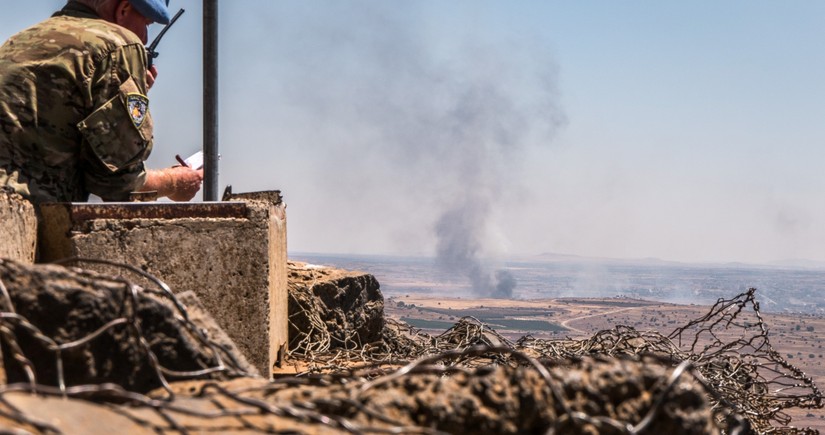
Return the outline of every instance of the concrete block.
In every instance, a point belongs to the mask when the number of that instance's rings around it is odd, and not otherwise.
[[[41,259],[47,261],[70,257],[102,259],[131,265],[162,280],[176,293],[192,291],[247,358],[263,374],[270,375],[272,366],[282,364],[287,344],[287,309],[285,207],[277,192],[273,192],[266,200],[199,203],[162,203],[42,204],[41,209],[43,224],[40,243]],[[84,262],[81,266],[111,274],[122,273],[124,269]],[[130,274],[130,278],[149,289],[154,284]]]
[[[267,243],[268,247],[269,271],[270,285],[281,290],[270,293],[269,314],[270,319],[284,319],[276,323],[270,323],[270,329],[269,333],[271,342],[282,344],[278,347],[270,346],[269,360],[274,363],[269,365],[270,370],[282,367],[287,355],[289,338],[288,333],[288,269],[286,213],[286,206],[283,202],[280,191],[264,191],[256,192],[233,194],[227,192],[224,199],[228,201],[241,201],[267,209],[269,231]],[[273,373],[269,371],[260,373]]]
[[[245,372],[256,376],[260,376],[258,369],[250,364],[237,346],[206,310],[200,300],[194,292],[190,291],[187,291],[176,294],[177,300],[185,307],[188,318],[196,327],[205,332],[207,337],[216,344],[227,351],[235,358],[234,365],[236,365]]]
[[[20,195],[0,188],[0,257],[28,264],[33,264],[35,260],[35,253],[37,241],[37,220],[34,206]]]

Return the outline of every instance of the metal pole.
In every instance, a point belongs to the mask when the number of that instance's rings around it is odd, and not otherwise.
[[[203,201],[216,201],[218,197],[219,159],[218,134],[218,9],[217,0],[203,0],[203,108],[204,172]]]

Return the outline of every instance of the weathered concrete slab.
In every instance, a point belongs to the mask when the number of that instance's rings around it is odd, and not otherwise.
[[[271,343],[279,343],[269,347],[270,374],[274,367],[282,368],[288,349],[289,336],[288,331],[288,308],[287,249],[286,207],[279,191],[261,191],[226,195],[225,201],[241,201],[268,209],[268,235],[267,244],[268,248],[269,276],[270,286],[279,290],[275,292],[270,292],[269,313],[269,319],[278,319],[278,322],[270,322],[269,334]]]
[[[186,203],[42,204],[41,211],[44,224],[40,241],[41,259],[47,261],[70,257],[103,259],[132,265],[164,281],[176,293],[192,291],[247,358],[263,374],[269,374],[273,365],[281,362],[278,357],[285,354],[287,339],[287,310],[285,207],[276,191],[271,196],[247,201]],[[83,266],[107,273],[123,273],[122,269],[111,268],[105,265],[84,263]],[[148,281],[140,283],[151,289],[152,284]]]
[[[79,400],[73,400],[51,397],[41,397],[26,393],[11,393],[4,395],[4,400],[27,418],[49,427],[61,433],[82,433],[88,435],[105,435],[118,434],[151,435],[156,433],[149,427],[140,424],[132,420],[115,410],[99,405]],[[28,432],[33,428],[15,424],[20,422],[6,421],[0,420],[0,426],[9,429],[20,428],[21,432],[8,432],[12,433],[49,433],[45,431]]]
[[[234,399],[235,395],[260,400],[260,395],[253,396],[245,391],[252,389],[265,391],[270,385],[262,379],[241,378],[234,381],[215,383],[197,383],[171,384],[177,395],[172,401],[158,400],[159,407],[142,406],[138,403],[128,404],[98,404],[75,398],[51,397],[20,392],[6,393],[0,403],[0,434],[42,434],[50,433],[96,435],[127,434],[182,434],[245,435],[283,433],[314,435],[349,434],[353,432],[327,423],[275,414]],[[24,421],[36,422],[42,426],[40,430]],[[165,393],[160,393],[158,397],[166,397]]]
[[[33,205],[18,194],[0,189],[0,258],[6,258],[30,264],[34,264],[37,238],[37,219]]]
[[[240,350],[204,307],[202,303],[195,293],[191,291],[186,291],[176,295],[179,302],[185,306],[188,315],[188,319],[197,326],[200,330],[204,331],[209,339],[219,346],[227,350],[230,354],[236,358],[235,362],[244,372],[258,376],[260,375],[256,367],[251,365]]]

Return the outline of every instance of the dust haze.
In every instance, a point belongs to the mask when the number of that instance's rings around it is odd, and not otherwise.
[[[261,62],[252,84],[259,94],[247,99],[241,89],[227,91],[228,107],[244,108],[231,114],[225,124],[254,124],[257,132],[238,132],[239,137],[260,143],[261,162],[255,171],[270,174],[260,188],[282,187],[290,208],[291,243],[312,245],[321,239],[334,250],[353,253],[378,244],[377,250],[435,255],[440,265],[467,276],[478,296],[510,297],[516,284],[512,275],[498,268],[496,262],[506,251],[507,231],[496,221],[496,211],[530,195],[521,175],[526,149],[549,145],[564,120],[556,84],[558,66],[550,48],[527,36],[490,38],[464,28],[448,40],[432,40],[427,29],[437,11],[435,3],[363,1],[280,6],[274,15],[257,18],[271,23],[256,42],[260,56],[280,58],[279,62]],[[301,164],[287,167],[276,164],[280,153]],[[313,180],[297,186],[293,180]]]

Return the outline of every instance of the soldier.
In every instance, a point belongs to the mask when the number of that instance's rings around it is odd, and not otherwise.
[[[11,37],[0,49],[0,188],[11,188],[35,203],[47,202],[86,201],[92,193],[107,201],[126,201],[135,191],[152,191],[176,201],[189,201],[200,189],[204,172],[183,165],[159,170],[146,170],[144,163],[151,151],[153,142],[153,126],[147,94],[157,75],[157,68],[147,69],[146,43],[149,25],[155,22],[165,24],[169,22],[168,0],[72,0],[50,18]]]

